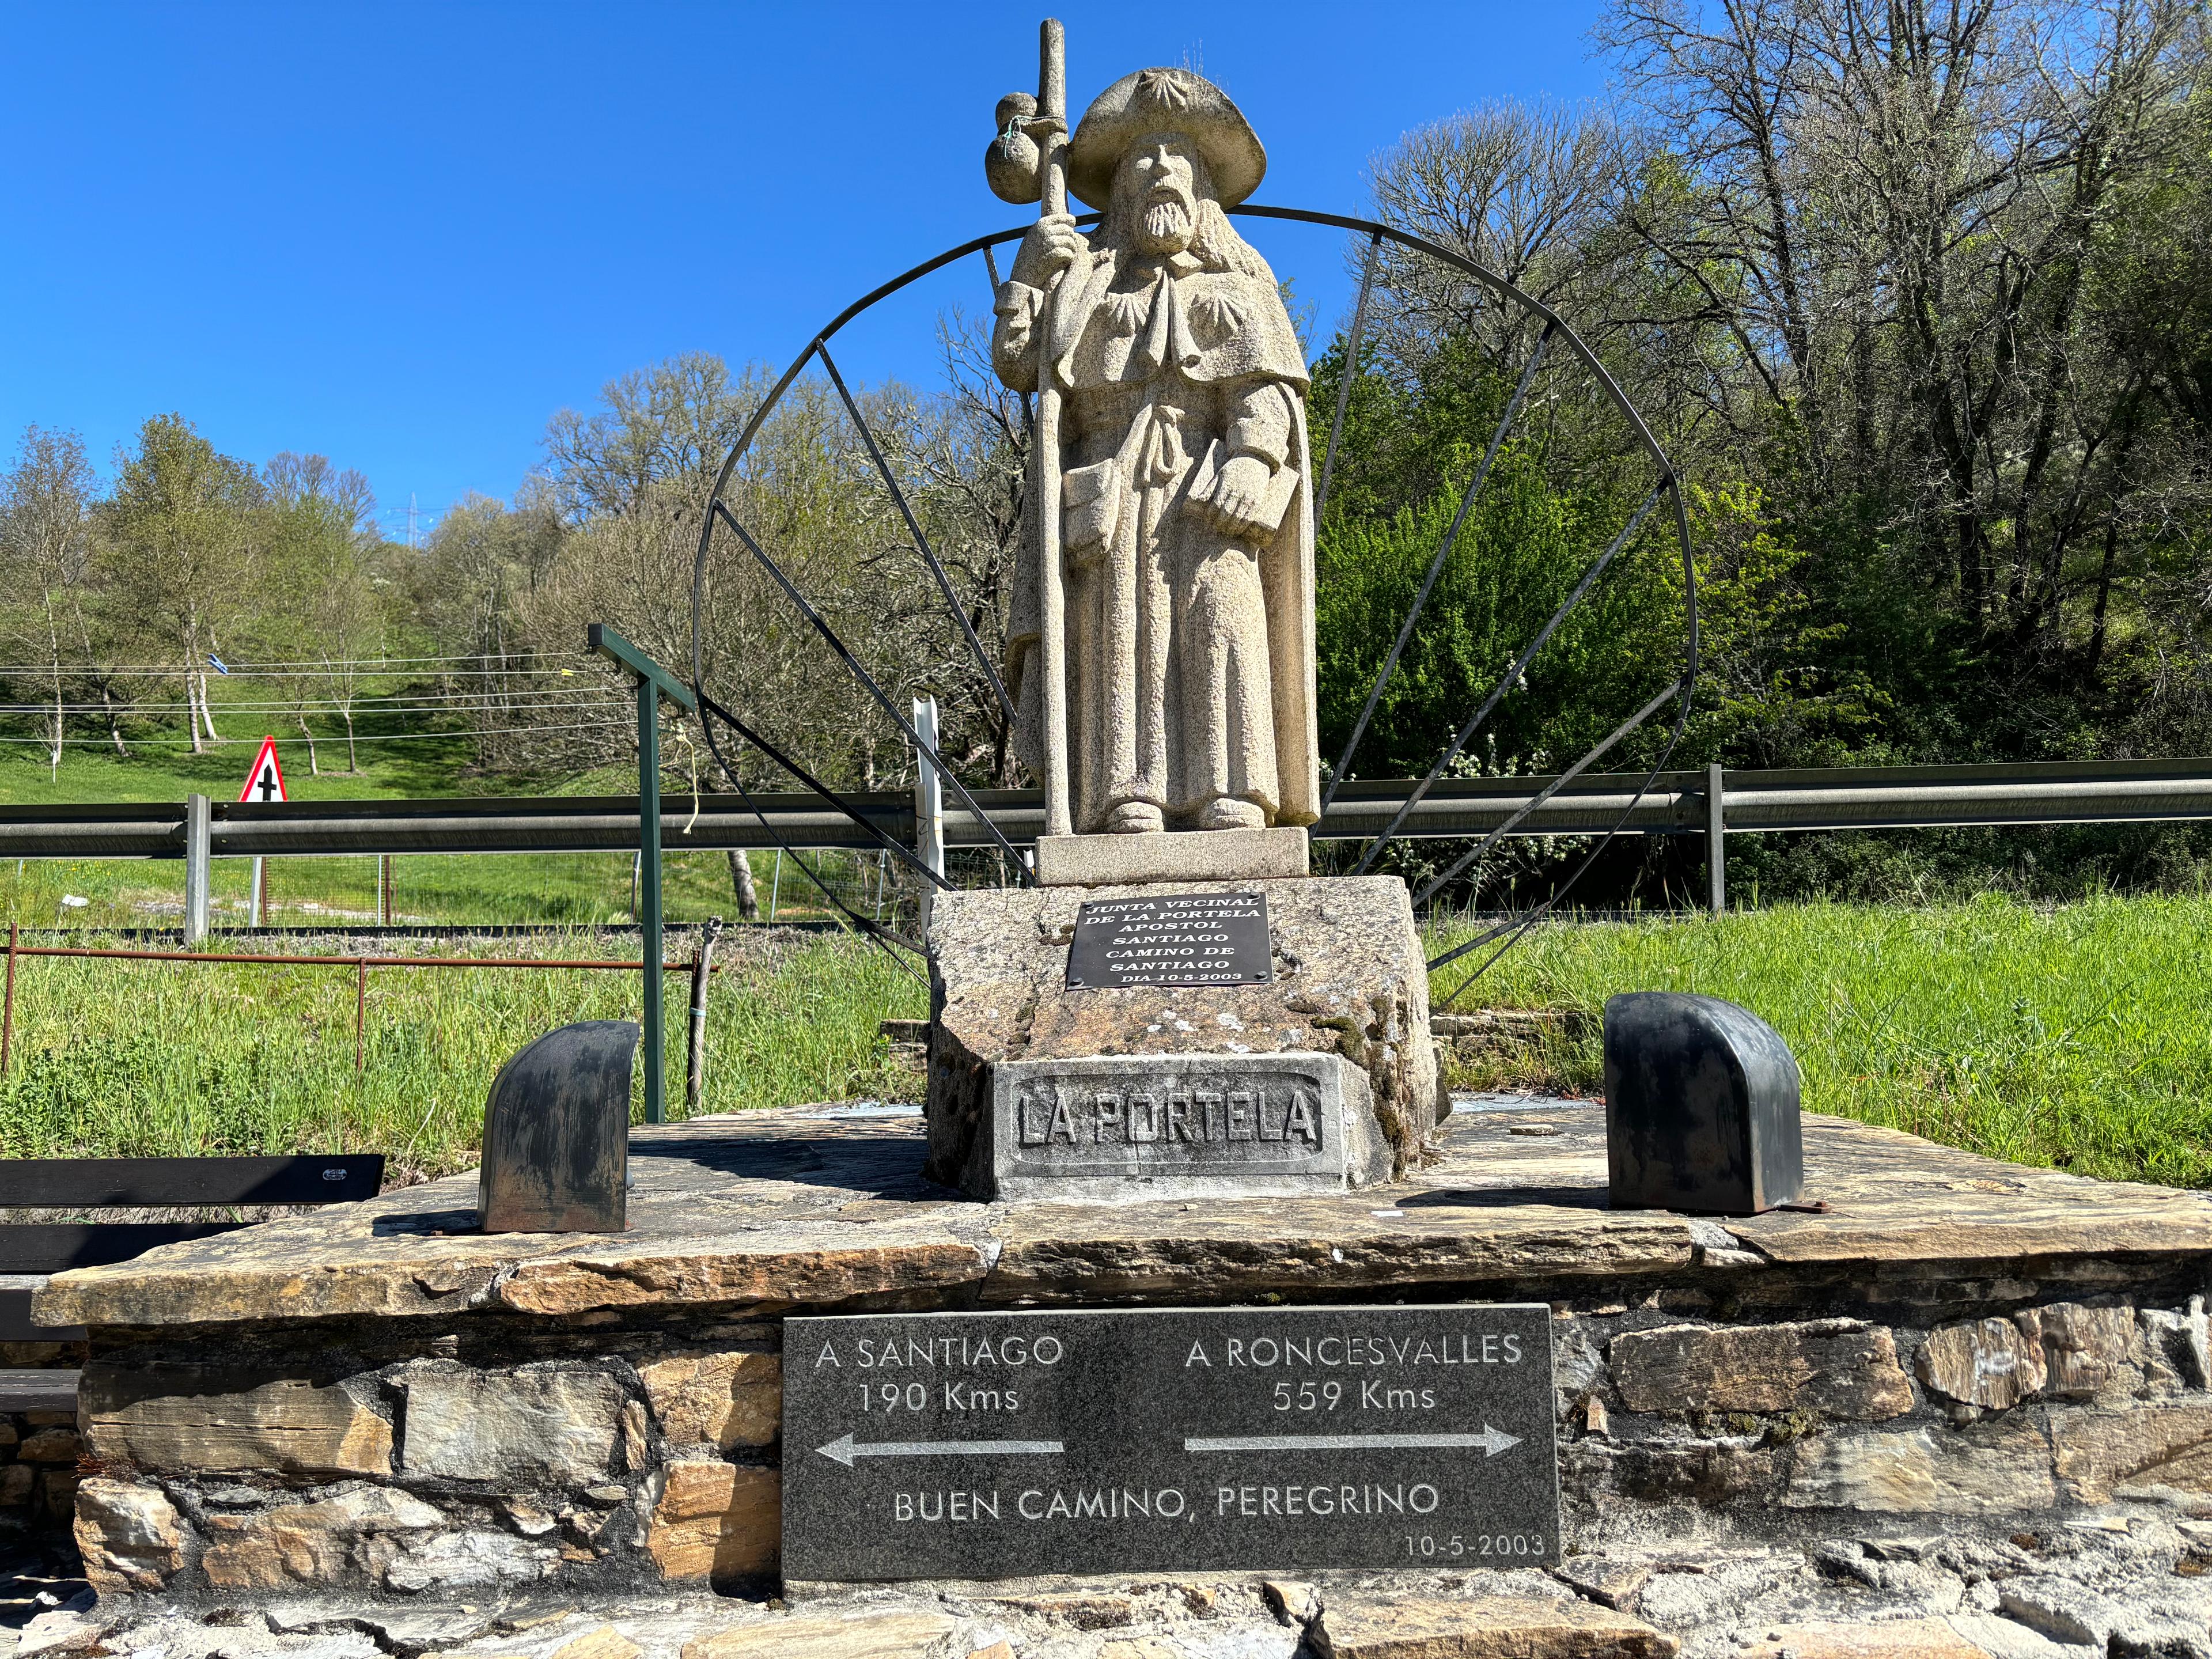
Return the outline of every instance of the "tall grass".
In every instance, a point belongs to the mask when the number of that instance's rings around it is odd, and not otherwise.
[[[1773,1024],[1798,1055],[1808,1109],[1890,1126],[2012,1161],[2188,1187],[2212,1186],[2212,901],[2202,896],[2103,898],[2049,910],[1990,895],[1963,904],[1914,909],[1810,903],[1705,919],[1551,926],[1509,952],[1460,1005],[1598,1010],[1614,992],[1664,988],[1714,994],[1743,1005]],[[1577,1036],[1559,1036],[1470,1081],[1521,1081],[1593,1092],[1601,1082],[1600,1039],[1593,1020]],[[1438,1000],[1458,986],[1465,969],[1455,964],[1432,978]],[[1466,935],[1462,927],[1438,933],[1438,945]]]
[[[356,974],[345,968],[25,958],[20,963],[11,1068],[0,1085],[0,1157],[167,1155],[381,1150],[401,1169],[437,1175],[470,1164],[479,1144],[483,1099],[499,1066],[532,1037],[574,1019],[637,1018],[638,975],[592,970],[377,969],[369,974],[362,1069],[355,1071]],[[872,945],[834,939],[765,952],[716,975],[708,1001],[707,1112],[894,1091],[911,1093],[920,1078],[889,1070],[879,1021],[927,1015],[926,994]],[[672,1115],[682,1115],[687,981],[669,975],[665,1054]],[[605,956],[604,944],[583,939],[548,950],[550,956]]]
[[[2212,1187],[2212,900],[2198,897],[2102,899],[2049,911],[1991,896],[1961,905],[1908,909],[1810,904],[1705,919],[1553,926],[1506,956],[1462,1006],[1571,1007],[1596,1012],[1614,991],[1671,988],[1728,997],[1771,1021],[1800,1057],[1808,1109],[1876,1121],[2011,1160],[2185,1186]],[[629,973],[382,969],[370,975],[364,1070],[354,1072],[354,973],[341,968],[26,959],[20,969],[12,1068],[0,1082],[0,1156],[382,1150],[404,1169],[440,1174],[473,1161],[485,1093],[500,1063],[536,1035],[571,1019],[635,1017],[639,981]],[[927,1013],[925,993],[874,947],[842,938],[805,943],[738,933],[710,998],[708,1111],[887,1094],[912,1098],[921,1078],[891,1068],[878,1023]],[[1601,1084],[1595,1022],[1587,1030],[1482,1063],[1465,1083],[1521,1082],[1589,1092]],[[674,1109],[681,1110],[684,978],[671,975],[666,1054]],[[544,947],[552,954],[600,956],[605,944],[584,936]],[[1456,965],[1434,976],[1439,997],[1459,982]]]
[[[398,925],[587,925],[631,921],[633,854],[605,852],[526,854],[406,854],[393,857],[393,918]],[[27,927],[177,927],[184,912],[184,866],[181,860],[83,859],[0,861],[0,926],[12,921]],[[358,857],[283,857],[267,860],[269,925],[289,927],[370,924],[378,915],[377,860]],[[692,922],[716,914],[735,921],[738,909],[731,869],[721,852],[675,852],[664,856],[663,904],[667,921]],[[833,914],[816,890],[787,862],[779,881],[774,853],[750,854],[763,914],[775,897],[780,919],[825,918]],[[246,925],[252,860],[223,857],[210,863],[211,921],[217,930]],[[876,908],[877,862],[872,854],[808,854],[808,861],[863,913]],[[886,904],[900,896],[896,876],[884,890]]]

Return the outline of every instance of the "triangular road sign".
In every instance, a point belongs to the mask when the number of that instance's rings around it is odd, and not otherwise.
[[[265,736],[239,799],[240,802],[287,801],[288,798],[273,736]]]

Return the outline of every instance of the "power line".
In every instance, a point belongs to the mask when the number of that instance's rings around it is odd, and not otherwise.
[[[416,696],[362,696],[352,699],[328,698],[225,701],[210,704],[212,711],[237,714],[347,710],[360,715],[400,708],[470,710],[535,702],[542,706],[554,699],[588,699],[575,702],[579,708],[623,708],[629,706],[625,700],[608,697],[592,689],[580,688],[572,690],[560,689],[526,690],[490,693],[428,694]],[[65,714],[113,714],[118,717],[147,718],[191,709],[197,705],[133,701],[107,703],[68,702],[59,705]],[[57,707],[52,701],[0,706],[0,714],[51,715]]]
[[[490,663],[501,665],[480,672],[538,675],[584,672],[584,668],[507,666],[534,658],[551,658],[595,668],[592,659],[564,652],[536,652],[502,656],[494,655],[363,659],[334,658],[233,665],[218,672],[203,665],[115,665],[65,663],[0,664],[0,675],[165,676],[171,677],[213,673],[216,678],[245,678],[286,676],[349,669],[366,673],[386,669],[449,664]]]
[[[313,741],[319,744],[422,740],[441,740],[491,735],[533,736],[549,732],[595,729],[628,729],[630,720],[615,720],[507,728],[482,728],[450,732],[428,732],[359,735],[349,739],[343,735],[318,737]],[[125,741],[143,746],[187,746],[194,740],[189,738],[155,738],[133,736]],[[105,737],[64,738],[64,744],[78,746],[110,746],[113,739]],[[35,738],[0,738],[0,744],[24,744],[51,748],[52,739]],[[252,739],[200,739],[220,746],[249,744]],[[306,742],[305,738],[293,738],[288,741]]]
[[[271,660],[246,665],[255,668],[285,667],[313,665],[325,662],[374,663],[403,665],[465,661],[514,661],[550,657],[586,662],[595,660],[587,654],[558,650],[535,650],[505,653],[439,653],[415,656],[382,656],[376,658],[327,658]],[[165,672],[208,672],[210,664],[161,665]],[[0,665],[1,670],[10,666],[33,668],[44,672],[52,669],[52,663],[43,663]]]

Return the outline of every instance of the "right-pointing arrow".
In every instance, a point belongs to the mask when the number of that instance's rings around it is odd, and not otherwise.
[[[1486,1424],[1480,1433],[1400,1433],[1322,1434],[1185,1438],[1187,1453],[1219,1452],[1325,1450],[1372,1450],[1419,1449],[1480,1448],[1487,1458],[1521,1443],[1521,1437],[1504,1433]]]

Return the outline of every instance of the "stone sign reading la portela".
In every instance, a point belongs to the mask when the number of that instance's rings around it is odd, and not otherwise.
[[[1086,902],[1080,906],[1070,950],[1065,984],[1070,988],[1100,988],[1142,984],[1196,985],[1267,984],[1273,977],[1265,895],[1255,891],[1219,894],[1185,894]]]
[[[994,1070],[992,1198],[1120,1203],[1135,1198],[1319,1196],[1377,1184],[1389,1178],[1390,1149],[1373,1122],[1365,1073],[1340,1055],[1309,1052],[1247,1055],[1203,1054],[1004,1061]]]
[[[1283,1566],[1518,1568],[1559,1560],[1549,1311],[1543,1304],[862,1316],[787,1320],[784,1331],[783,1565],[787,1579],[825,1581],[1000,1577],[1037,1573]]]

